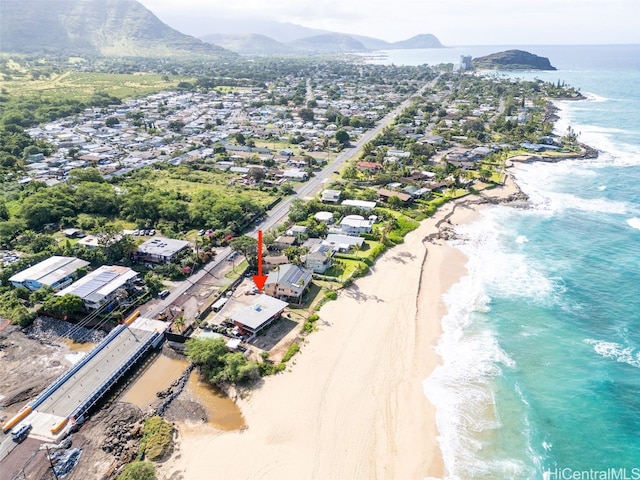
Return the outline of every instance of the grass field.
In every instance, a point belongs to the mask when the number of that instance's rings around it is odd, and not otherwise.
[[[197,170],[189,172],[187,166],[181,166],[174,169],[166,170],[158,170],[154,171],[153,175],[146,178],[151,184],[154,189],[169,191],[175,191],[193,196],[199,192],[214,190],[226,196],[233,196],[240,193],[264,206],[268,205],[274,201],[277,195],[268,190],[264,191],[254,188],[246,188],[232,184],[232,181],[239,180],[237,175],[219,171],[210,172]]]
[[[182,77],[168,77],[163,75],[142,73],[124,74],[113,74],[86,72],[74,72],[69,71],[47,78],[38,80],[21,78],[0,81],[0,88],[6,91],[14,100],[36,97],[43,99],[70,100],[87,101],[95,92],[104,92],[121,99],[135,98],[165,90],[174,90],[180,81],[191,81],[195,79]]]

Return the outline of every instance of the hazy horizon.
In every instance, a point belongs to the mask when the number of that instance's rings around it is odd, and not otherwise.
[[[197,36],[220,32],[220,27],[214,24],[221,19],[261,20],[296,24],[304,27],[376,38],[391,42],[407,39],[419,34],[433,33],[445,46],[497,45],[573,45],[640,44],[640,33],[637,28],[637,20],[640,16],[640,3],[636,0],[515,0],[432,0],[417,4],[412,0],[397,0],[393,2],[378,0],[353,0],[348,3],[336,0],[282,0],[276,4],[266,3],[259,0],[238,0],[234,2],[199,0],[139,0],[142,4],[170,26],[186,34]]]

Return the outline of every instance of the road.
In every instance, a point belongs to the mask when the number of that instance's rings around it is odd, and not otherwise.
[[[292,202],[296,199],[302,199],[313,196],[321,190],[325,182],[347,161],[359,154],[365,144],[371,141],[401,113],[411,102],[411,97],[419,95],[426,89],[432,86],[438,80],[436,78],[422,87],[419,91],[411,95],[386,115],[371,129],[367,131],[355,142],[339,153],[333,161],[307,181],[299,186],[294,194],[276,205],[268,212],[264,221],[245,234],[257,238],[257,230],[267,231],[279,225],[287,216]],[[144,312],[144,315],[149,318],[156,318],[194,284],[199,282],[204,276],[214,274],[232,252],[230,248],[226,247],[216,255],[216,257],[203,268],[173,288],[169,296]]]

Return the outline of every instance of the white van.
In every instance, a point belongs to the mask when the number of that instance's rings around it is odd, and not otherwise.
[[[164,299],[169,296],[170,292],[169,290],[164,290],[158,293],[158,297],[161,299]]]
[[[32,427],[31,423],[20,423],[12,432],[12,437],[14,442],[19,443],[26,439]]]

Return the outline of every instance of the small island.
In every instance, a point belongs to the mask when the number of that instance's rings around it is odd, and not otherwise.
[[[508,70],[538,70],[553,71],[558,69],[552,66],[548,58],[539,56],[522,50],[513,49],[472,59],[472,64],[475,69]]]

